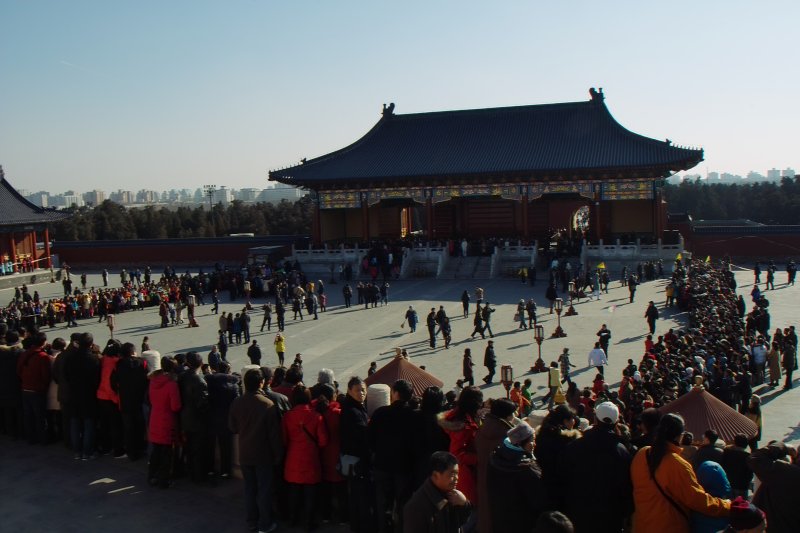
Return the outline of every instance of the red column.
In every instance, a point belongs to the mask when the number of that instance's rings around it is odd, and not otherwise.
[[[50,247],[49,229],[46,226],[44,233],[44,240],[45,238],[44,246],[44,250],[46,262],[46,268],[52,268],[52,261]]]
[[[369,207],[367,203],[365,198],[362,198],[362,236],[365,243],[369,241],[370,237],[369,226]]]
[[[434,228],[433,219],[434,213],[432,199],[427,197],[426,202],[426,208],[427,230],[427,237],[429,240],[433,239],[433,226]]]
[[[16,264],[17,260],[17,255],[15,235],[12,231],[9,235],[10,257],[11,262],[14,264],[13,267],[14,271],[19,270]]]
[[[321,244],[321,228],[320,211],[320,207],[318,203],[315,203],[314,208],[312,214],[312,242],[317,245]]]
[[[594,205],[594,228],[595,228],[594,232],[595,244],[599,244],[599,242],[602,237],[602,231],[600,223],[601,218],[600,207],[600,202],[596,201]]]
[[[529,199],[527,191],[522,197],[522,213],[523,231],[523,235],[524,239],[528,240],[530,235],[529,226],[529,213],[528,215],[529,207]]]

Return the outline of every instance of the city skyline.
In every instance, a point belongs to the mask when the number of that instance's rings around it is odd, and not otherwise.
[[[762,4],[681,1],[659,6],[626,1],[608,5],[585,1],[553,6],[514,2],[491,6],[474,2],[384,5],[356,1],[348,9],[326,4],[188,1],[109,4],[78,0],[67,4],[53,1],[5,3],[2,12],[7,26],[0,38],[0,97],[6,104],[0,115],[0,162],[14,186],[31,190],[195,188],[207,183],[264,189],[269,171],[342,148],[364,135],[379,120],[382,103],[395,102],[397,114],[587,100],[589,86],[604,87],[609,110],[624,127],[647,136],[705,148],[705,161],[689,173],[728,172],[742,176],[755,169],[798,167],[792,127],[800,114],[793,90],[799,74],[785,66],[793,59],[792,26],[800,7],[789,1]]]

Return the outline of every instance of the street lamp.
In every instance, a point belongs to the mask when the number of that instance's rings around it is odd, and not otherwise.
[[[556,329],[552,336],[552,337],[557,338],[562,338],[567,336],[566,334],[560,325],[560,317],[563,310],[563,301],[561,298],[557,298],[554,303],[554,307],[557,315],[558,324]]]
[[[547,371],[546,366],[543,361],[541,355],[541,345],[544,339],[544,327],[540,324],[536,324],[534,327],[534,338],[538,346],[538,358],[535,363],[530,369],[531,373],[537,373]]]
[[[510,396],[510,390],[513,384],[514,379],[513,374],[513,367],[510,365],[501,365],[501,382],[506,390],[508,399]]]
[[[570,304],[568,309],[565,314],[565,316],[574,316],[578,315],[578,314],[573,305],[573,297],[575,293],[576,286],[574,280],[569,282],[568,288],[569,292]]]

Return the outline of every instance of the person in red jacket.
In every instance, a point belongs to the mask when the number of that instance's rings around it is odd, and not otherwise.
[[[479,388],[473,386],[464,388],[460,394],[455,408],[440,417],[440,425],[450,437],[450,452],[458,458],[458,483],[456,488],[464,494],[469,502],[477,505],[477,487],[476,483],[477,455],[475,440],[480,421],[478,413],[483,404],[483,394]]]
[[[305,525],[310,530],[316,526],[316,490],[322,479],[322,467],[320,459],[320,450],[328,445],[329,436],[322,417],[319,413],[311,408],[310,392],[305,386],[298,384],[293,388],[290,399],[293,407],[282,419],[283,438],[286,451],[284,477],[290,488],[290,513],[293,526],[300,522],[300,516],[304,517]]]
[[[154,372],[150,375],[149,398],[151,407],[148,436],[152,447],[149,464],[148,479],[151,485],[167,488],[170,483],[169,479],[172,461],[172,448],[177,439],[177,421],[181,406],[180,392],[174,373],[176,366],[174,360],[164,356],[161,360],[161,369]]]
[[[115,371],[120,358],[121,343],[111,338],[102,353],[100,382],[97,392],[99,413],[98,438],[98,447],[101,454],[113,453],[114,458],[125,457],[122,419],[119,407],[119,396],[112,386],[111,377]]]
[[[30,444],[46,444],[46,403],[51,377],[51,358],[44,350],[47,338],[45,333],[37,332],[32,336],[30,348],[17,359],[17,373],[21,382],[23,406],[23,423],[26,437]]]
[[[340,419],[342,410],[340,404],[335,401],[336,392],[332,384],[325,383],[317,386],[318,396],[312,403],[316,410],[321,414],[329,436],[328,445],[323,448],[321,453],[322,473],[322,492],[320,502],[320,514],[323,519],[334,520],[339,523],[347,523],[348,507],[346,479],[340,474],[338,467],[340,456]]]

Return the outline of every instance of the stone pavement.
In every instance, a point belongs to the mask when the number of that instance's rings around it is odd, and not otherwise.
[[[533,296],[539,305],[539,314],[547,336],[556,329],[557,319],[545,306],[543,282],[532,288],[510,279],[488,280],[413,280],[393,282],[389,292],[390,305],[367,310],[362,307],[342,308],[341,284],[326,284],[330,308],[317,319],[293,320],[286,314],[287,361],[302,352],[306,381],[314,383],[319,368],[332,368],[341,384],[354,374],[365,376],[370,362],[377,361],[379,368],[393,357],[396,347],[407,348],[415,364],[423,365],[450,388],[461,375],[463,349],[472,348],[477,383],[485,374],[482,364],[486,340],[469,340],[473,318],[462,319],[460,296],[465,288],[472,294],[476,286],[485,288],[485,297],[496,310],[492,320],[498,365],[512,364],[516,380],[523,381],[537,354],[532,331],[518,330],[513,318],[517,300]],[[206,531],[241,531],[243,527],[239,481],[228,481],[215,488],[195,488],[184,482],[169,491],[157,491],[144,485],[144,466],[102,458],[92,463],[75,463],[62,447],[34,448],[2,442],[3,452],[0,458],[0,480],[8,512],[0,531],[12,524],[23,526],[33,521],[58,531],[95,530],[110,520],[123,531],[160,530],[169,526]],[[580,387],[590,385],[594,375],[586,360],[601,324],[606,323],[612,332],[607,382],[617,384],[628,358],[640,360],[647,328],[643,315],[649,299],[660,305],[659,335],[671,327],[679,327],[685,315],[663,308],[665,280],[640,284],[633,304],[628,303],[628,290],[613,281],[609,294],[603,294],[601,300],[576,304],[578,316],[561,318],[567,338],[544,340],[541,353],[546,363],[556,359],[564,347],[569,347],[574,368],[572,375]],[[164,354],[197,350],[205,356],[216,339],[218,324],[210,305],[198,307],[197,317],[201,328],[179,326],[160,329],[156,308],[118,315],[115,337],[139,346],[144,335],[150,336],[150,346]],[[800,392],[757,388],[764,401],[764,428],[762,444],[773,438],[797,444],[800,439],[797,408]],[[800,287],[786,287],[781,273],[777,290],[766,293],[771,302],[772,328],[794,325],[795,300]],[[452,323],[453,341],[450,349],[429,349],[425,317],[430,308],[444,305]],[[264,353],[262,364],[278,364],[272,343],[276,331],[259,333],[262,314],[257,301],[250,326]],[[77,331],[91,331],[101,346],[109,337],[108,328],[94,320],[84,320]],[[231,346],[227,356],[235,371],[248,363],[245,344]],[[400,327],[409,304],[417,310],[421,323],[414,334]],[[741,270],[736,276],[749,307],[752,274]],[[61,283],[32,286],[45,298],[62,294]],[[539,399],[546,391],[546,374],[530,374]],[[486,396],[497,397],[506,394],[500,383],[482,387]],[[62,327],[45,331],[50,339],[67,336],[74,330]],[[220,311],[240,312],[244,302],[222,302]],[[42,517],[43,500],[53,509],[52,518]],[[14,290],[0,290],[0,301],[9,301]],[[89,275],[89,286],[102,284],[97,273]],[[113,483],[88,484],[102,478],[114,479]],[[168,497],[172,508],[167,512],[161,500]],[[111,285],[120,278],[112,272]],[[80,511],[83,504],[92,510]]]

